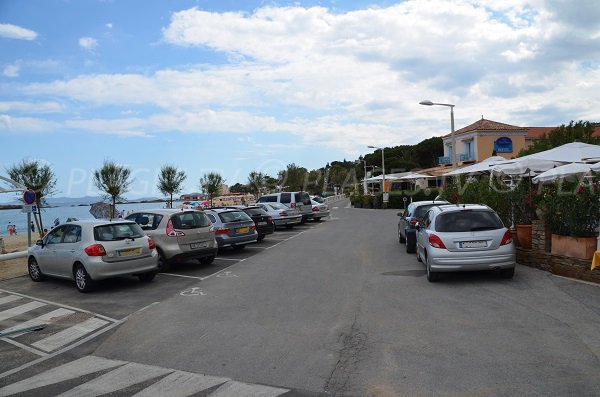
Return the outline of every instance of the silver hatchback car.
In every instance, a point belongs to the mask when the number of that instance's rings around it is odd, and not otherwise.
[[[417,259],[425,263],[427,272],[427,279],[431,282],[436,281],[442,272],[498,270],[504,278],[513,278],[516,262],[516,252],[511,231],[505,227],[496,212],[488,206],[476,204],[461,204],[459,205],[444,205],[431,207],[424,217],[422,221],[417,224]]]
[[[215,231],[211,222],[204,212],[196,210],[168,209],[156,209],[137,212],[128,215],[126,219],[134,221],[140,225],[141,229],[155,241],[159,257],[159,271],[167,271],[171,263],[183,261],[187,259],[196,259],[202,264],[210,264],[214,261],[218,247],[215,238]]]
[[[158,257],[154,241],[144,233],[140,227],[134,222],[123,220],[92,220],[88,221],[77,221],[59,225],[53,229],[42,239],[37,241],[35,246],[28,248],[28,270],[30,278],[36,282],[42,281],[46,276],[74,279],[79,292],[87,292],[94,288],[94,281],[126,275],[137,275],[141,281],[148,282],[154,279],[158,266]]]
[[[239,209],[229,208],[214,208],[204,210],[214,226],[216,238],[219,248],[230,247],[237,250],[245,249],[245,244],[257,242],[258,235],[254,221],[243,211]]]

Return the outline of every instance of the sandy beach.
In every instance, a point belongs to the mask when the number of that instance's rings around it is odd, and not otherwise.
[[[27,274],[26,258],[21,258],[17,259],[5,261],[0,261],[0,280],[12,278],[25,275]],[[27,234],[26,233],[13,236],[2,235],[4,243],[4,248],[7,253],[22,251],[27,250]],[[34,242],[40,237],[36,234],[32,234],[32,242]]]

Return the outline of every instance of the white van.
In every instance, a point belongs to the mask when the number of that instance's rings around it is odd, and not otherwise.
[[[310,197],[307,192],[280,192],[264,195],[257,200],[257,203],[266,203],[275,202],[283,204],[298,211],[298,213],[302,215],[302,223],[313,217],[312,207]]]

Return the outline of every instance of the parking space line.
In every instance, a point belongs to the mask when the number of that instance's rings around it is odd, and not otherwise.
[[[50,336],[34,343],[31,345],[43,351],[50,352],[60,348],[78,339],[87,334],[103,327],[109,323],[109,322],[96,318],[91,318]]]
[[[234,258],[230,258],[216,257],[215,260],[220,260],[237,261],[241,261],[246,259],[248,258],[238,259]]]
[[[159,273],[162,275],[172,276],[177,277],[188,278],[202,280],[202,277],[192,276],[184,275],[169,273]]]
[[[5,333],[14,331],[20,329],[24,329],[36,325],[40,324],[45,325],[50,323],[53,318],[61,317],[75,313],[74,311],[62,308],[60,308],[50,312],[37,317],[28,321],[24,322],[12,327],[3,330],[1,331]],[[9,336],[11,338],[16,338],[24,333],[16,333]]]
[[[45,303],[33,301],[4,311],[0,312],[0,322],[10,318],[20,315],[46,305]]]
[[[3,341],[13,345],[19,348],[30,352],[39,356],[45,357],[48,356],[48,353],[40,351],[31,347],[18,342],[7,337],[3,338],[0,338]]]
[[[253,246],[248,245],[247,244],[246,249],[267,249],[267,247]]]
[[[22,297],[14,295],[11,295],[7,296],[0,298],[0,305],[3,304],[12,302],[17,300],[22,299]]]

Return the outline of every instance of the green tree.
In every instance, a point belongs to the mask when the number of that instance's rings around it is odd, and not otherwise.
[[[257,199],[261,191],[266,185],[266,176],[262,172],[252,171],[248,177],[248,186],[251,193],[252,193]]]
[[[178,171],[176,167],[168,165],[162,167],[160,173],[157,186],[159,190],[162,194],[170,196],[169,203],[169,208],[172,208],[173,196],[174,193],[180,193],[183,187],[183,183],[187,177],[184,171]]]
[[[94,171],[94,183],[97,188],[111,198],[112,202],[112,218],[115,218],[116,201],[123,199],[123,194],[127,192],[132,182],[130,169],[125,166],[121,166],[114,162],[105,160],[102,168],[98,170]]]
[[[206,174],[200,179],[200,187],[204,193],[206,193],[211,201],[211,207],[213,204],[213,199],[219,195],[221,190],[221,187],[224,182],[223,177],[219,174],[215,172],[210,173]]]
[[[46,203],[45,197],[53,195],[55,192],[56,179],[54,173],[49,165],[42,165],[36,160],[24,160],[20,163],[12,166],[6,169],[10,179],[27,187],[36,193],[36,204],[39,210],[34,215],[40,237],[43,235],[43,225],[41,213],[41,209]]]
[[[284,189],[293,190],[291,191],[297,190],[301,191],[303,189],[307,172],[308,172],[306,168],[298,166],[293,163],[287,166],[286,170],[280,171],[279,176],[280,180],[280,184]]]
[[[600,136],[593,136],[595,127],[594,124],[587,121],[580,121],[576,122],[572,121],[567,125],[562,125],[541,136],[527,149],[522,150],[518,155],[519,157],[544,151],[560,146],[564,144],[573,142],[577,140],[584,143],[600,145]]]
[[[232,193],[237,193],[244,194],[248,192],[249,191],[249,187],[247,185],[239,183],[233,184],[235,185],[230,186],[229,191]]]

